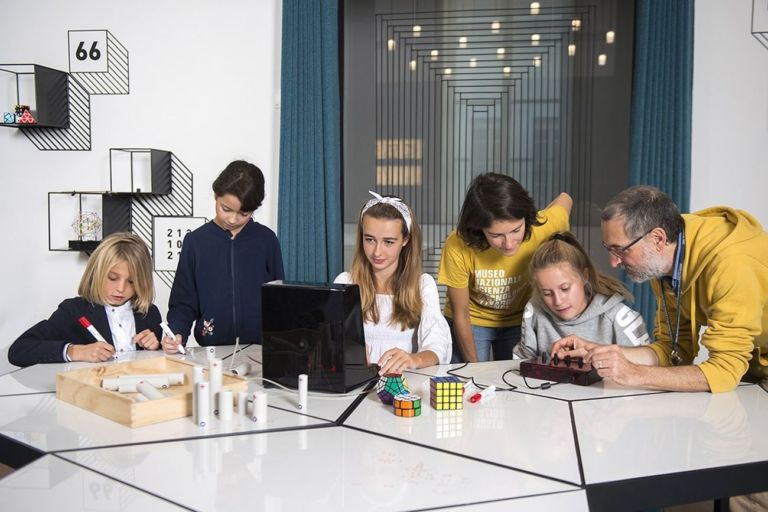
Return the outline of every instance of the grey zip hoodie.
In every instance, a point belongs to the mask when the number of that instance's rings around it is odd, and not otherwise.
[[[544,306],[538,306],[534,301],[529,301],[523,313],[522,334],[521,342],[515,348],[515,354],[523,359],[528,359],[545,351],[549,352],[554,342],[568,335],[576,335],[587,341],[604,344],[617,344],[627,346],[647,345],[651,341],[641,315],[623,303],[624,298],[618,293],[610,297],[597,293],[587,307],[579,316],[567,321],[562,320]]]

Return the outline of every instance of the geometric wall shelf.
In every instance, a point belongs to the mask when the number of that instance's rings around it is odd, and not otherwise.
[[[89,191],[48,192],[48,215],[49,251],[93,251],[104,237],[116,232],[131,230],[131,198],[129,194],[114,194],[110,192]]]
[[[753,9],[751,33],[767,50],[768,48],[768,2],[765,0],[753,0]]]
[[[69,73],[37,65],[14,65],[0,66],[0,115],[9,111],[9,120],[16,104],[29,105],[32,117],[38,120],[36,124],[5,123],[6,126],[16,126],[40,151],[89,151],[91,147],[90,95],[129,94],[129,70],[128,50],[107,30],[78,30],[68,32],[69,46]],[[25,94],[21,90],[30,91],[30,83],[40,90],[52,90],[47,94]],[[0,119],[0,124],[7,117],[3,115]]]
[[[69,124],[67,128],[19,128],[22,132],[33,144],[39,151],[89,151],[91,147],[91,130],[90,97],[81,84],[70,75],[68,79],[69,105]]]
[[[67,73],[36,64],[0,64],[0,108],[3,114],[2,126],[11,127],[50,128],[65,128],[69,127]],[[35,122],[31,123],[5,122],[10,120],[5,114],[14,112],[15,104],[28,105]]]
[[[82,251],[90,253],[105,236],[120,231],[129,231],[141,238],[153,251],[156,274],[170,289],[172,285],[184,235],[207,221],[203,218],[193,218],[193,174],[172,152],[147,148],[110,148],[110,186],[115,187],[121,183],[128,183],[127,190],[48,192],[49,251]],[[134,186],[142,180],[151,184],[148,190]],[[164,250],[164,261],[158,261],[161,246]],[[173,249],[169,257],[167,248]]]
[[[135,194],[145,194],[166,195],[171,193],[171,153],[165,150],[133,148],[110,148],[110,191],[115,192],[123,192]]]

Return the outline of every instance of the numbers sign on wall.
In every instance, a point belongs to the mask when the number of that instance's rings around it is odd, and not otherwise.
[[[200,217],[155,216],[153,220],[153,255],[155,271],[176,271],[183,244],[184,237],[190,232],[204,224],[207,219]]]
[[[90,30],[86,31],[68,31],[69,45],[69,60],[70,72],[74,73],[79,72],[107,72],[109,59],[106,30]]]

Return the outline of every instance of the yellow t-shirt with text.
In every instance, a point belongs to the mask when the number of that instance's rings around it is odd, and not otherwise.
[[[538,212],[538,218],[543,224],[532,228],[531,237],[522,243],[515,255],[508,257],[491,247],[481,251],[468,246],[458,235],[455,229],[447,238],[442,253],[438,274],[438,283],[454,288],[468,288],[470,317],[472,325],[488,327],[508,327],[522,324],[522,312],[531,295],[531,288],[528,270],[530,261],[537,247],[556,232],[569,230],[569,217],[567,211],[558,204]],[[449,318],[454,317],[448,300],[445,306],[445,316]]]

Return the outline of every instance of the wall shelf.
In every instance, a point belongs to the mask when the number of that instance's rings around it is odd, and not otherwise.
[[[131,206],[131,194],[115,193],[108,191],[61,191],[63,192],[48,192],[48,211],[49,251],[80,251],[89,252],[95,249],[103,238],[111,234],[132,229]],[[84,225],[84,229],[77,228]]]
[[[114,193],[130,193],[136,195],[142,194],[167,195],[171,193],[171,151],[148,148],[110,148],[110,190]]]
[[[36,64],[0,64],[0,99],[9,103],[15,100],[15,104],[22,104],[30,106],[30,112],[35,119],[37,123],[0,123],[0,126],[29,129],[42,128],[69,128],[69,97],[68,76],[66,72],[61,71]],[[0,105],[0,115],[4,112],[14,112],[14,104]]]
[[[172,155],[170,151],[148,148],[110,148],[110,191],[65,191],[48,193],[49,237],[49,251],[79,251],[90,253],[95,249],[103,238],[117,232],[133,230],[132,202],[136,196],[163,196],[171,194],[172,184]]]

